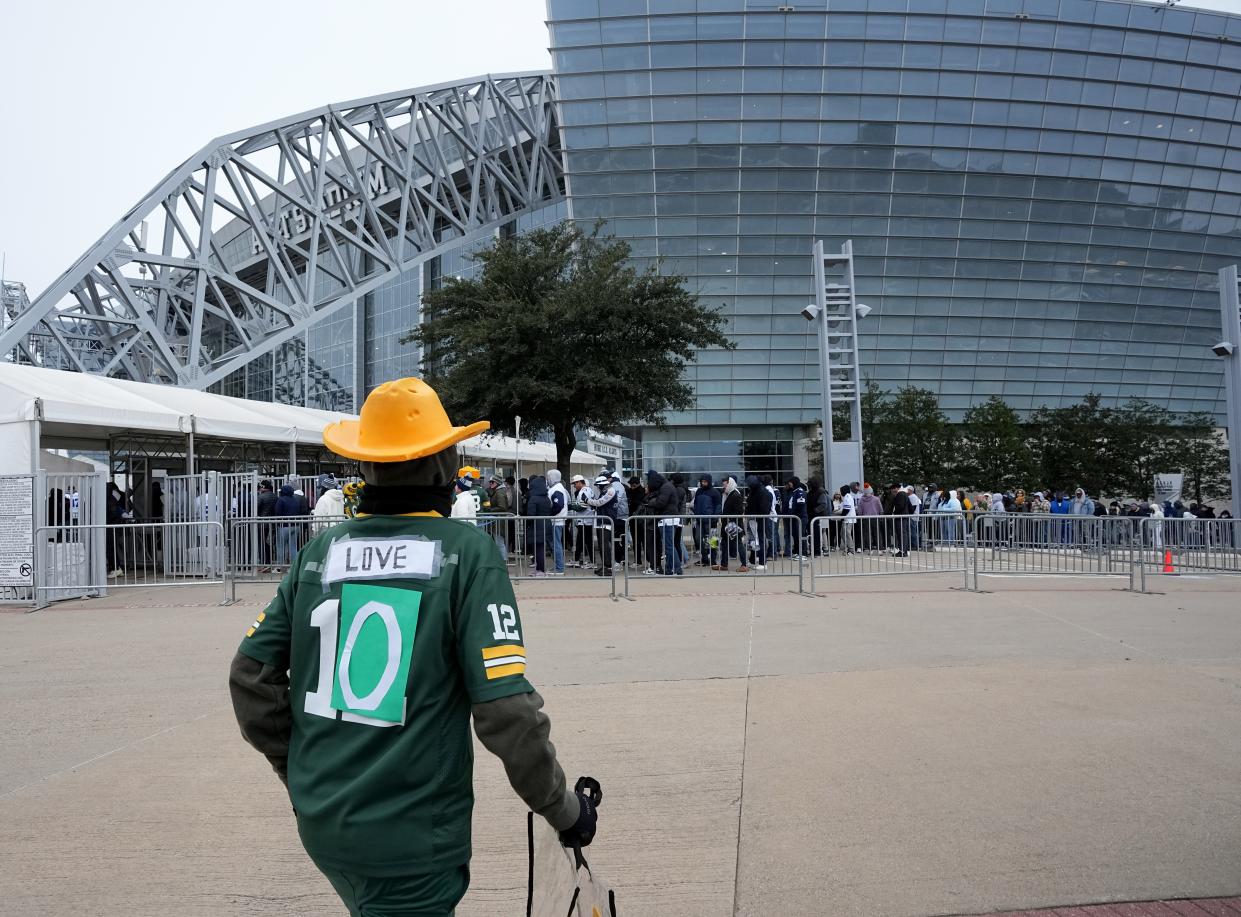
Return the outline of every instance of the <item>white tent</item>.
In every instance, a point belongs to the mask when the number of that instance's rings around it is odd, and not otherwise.
[[[329,423],[348,415],[293,406],[234,398],[195,390],[0,362],[0,473],[29,473],[36,455],[35,440],[41,436],[103,441],[112,435],[132,431],[181,435],[192,433],[216,439],[322,445],[322,429]]]
[[[518,441],[513,438],[501,435],[481,435],[462,441],[461,446],[464,455],[479,464],[494,467],[515,465],[519,459],[524,473],[540,473],[556,466],[556,449],[553,443]],[[595,472],[606,464],[606,460],[594,454],[574,449],[571,455],[570,463],[573,473]]]
[[[36,444],[40,437],[106,441],[109,436],[133,431],[179,435],[194,434],[213,439],[322,446],[322,429],[332,422],[357,416],[281,404],[241,399],[195,390],[0,362],[0,474],[31,473],[37,453]],[[555,447],[545,443],[519,443],[505,436],[479,436],[462,443],[464,455],[492,466],[514,463],[519,454],[524,469],[541,470],[555,466]],[[603,458],[575,449],[571,463],[575,470],[593,470],[605,465]]]

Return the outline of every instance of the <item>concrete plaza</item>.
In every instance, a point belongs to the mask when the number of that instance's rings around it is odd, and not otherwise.
[[[560,755],[571,775],[593,773],[606,790],[592,863],[616,888],[624,917],[967,914],[1111,901],[1234,895],[1241,891],[1241,609],[1237,579],[1167,579],[1154,584],[1163,594],[1129,595],[1116,580],[990,579],[982,595],[961,591],[958,576],[830,581],[837,592],[813,599],[788,593],[788,581],[733,577],[704,580],[640,580],[632,603],[598,597],[602,584],[539,581],[518,585],[532,680],[546,696]],[[228,662],[268,587],[242,587],[240,604],[217,608],[218,589],[137,590],[28,613],[0,613],[0,865],[0,914],[43,915],[340,915],[344,910],[300,849],[287,799],[262,758],[241,743],[225,687]],[[524,914],[525,820],[496,760],[479,750],[473,887],[457,913],[467,916]]]

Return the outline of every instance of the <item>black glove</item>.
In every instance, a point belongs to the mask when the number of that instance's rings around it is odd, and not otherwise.
[[[563,846],[579,848],[589,846],[596,832],[597,820],[597,807],[602,799],[601,787],[594,778],[580,777],[575,786],[575,793],[580,805],[579,816],[573,826],[560,832],[560,840]]]

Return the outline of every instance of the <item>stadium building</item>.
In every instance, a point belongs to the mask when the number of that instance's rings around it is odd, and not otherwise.
[[[703,352],[687,372],[697,403],[663,429],[634,429],[640,453],[626,462],[692,472],[736,468],[787,475],[820,414],[817,340],[799,312],[812,296],[811,244],[854,242],[857,295],[874,310],[859,326],[862,374],[888,389],[908,384],[931,388],[952,418],[994,394],[1021,410],[1073,403],[1092,390],[1112,404],[1143,397],[1177,412],[1225,412],[1222,373],[1209,348],[1219,335],[1218,269],[1241,259],[1241,17],[1120,0],[549,0],[552,72],[487,77],[333,106],[214,141],[175,171],[28,308],[9,310],[0,345],[16,359],[336,410],[353,410],[381,380],[417,372],[418,355],[396,340],[418,321],[420,292],[473,269],[467,255],[496,236],[566,219],[606,222],[642,262],[658,258],[727,319],[737,350]]]

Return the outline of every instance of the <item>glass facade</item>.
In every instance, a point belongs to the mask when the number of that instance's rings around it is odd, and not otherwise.
[[[951,419],[994,394],[1021,410],[1069,404],[1097,391],[1112,405],[1137,396],[1179,412],[1223,412],[1222,374],[1210,348],[1219,334],[1217,270],[1241,258],[1241,17],[1125,0],[830,0],[641,0],[548,0],[548,13],[568,199],[513,218],[494,234],[518,232],[572,218],[628,239],[638,262],[685,275],[704,303],[723,311],[736,351],[704,350],[687,370],[696,406],[668,418],[668,428],[640,430],[634,464],[693,474],[792,474],[796,444],[820,418],[816,337],[799,312],[812,297],[810,246],[820,238],[831,252],[853,239],[857,296],[874,310],[859,325],[863,375],[889,390],[907,384],[933,389]],[[225,393],[355,411],[368,391],[387,379],[418,373],[418,353],[398,340],[419,321],[423,291],[477,270],[467,256],[494,236],[447,238],[433,256],[233,375],[216,387]]]
[[[1139,396],[1177,410],[1222,412],[1222,376],[1209,348],[1218,334],[1217,269],[1241,258],[1241,17],[1113,0],[830,0],[792,0],[548,0],[572,217],[587,223],[601,218],[644,259],[663,259],[664,269],[684,274],[705,302],[724,311],[737,351],[704,351],[687,372],[697,394],[695,409],[668,419],[679,426],[810,424],[819,419],[816,339],[798,312],[812,295],[810,247],[820,237],[831,251],[853,239],[858,297],[875,310],[859,325],[863,373],[887,389],[909,384],[932,388],[953,418],[994,393],[1021,410],[1072,403],[1094,390],[1113,403]]]

